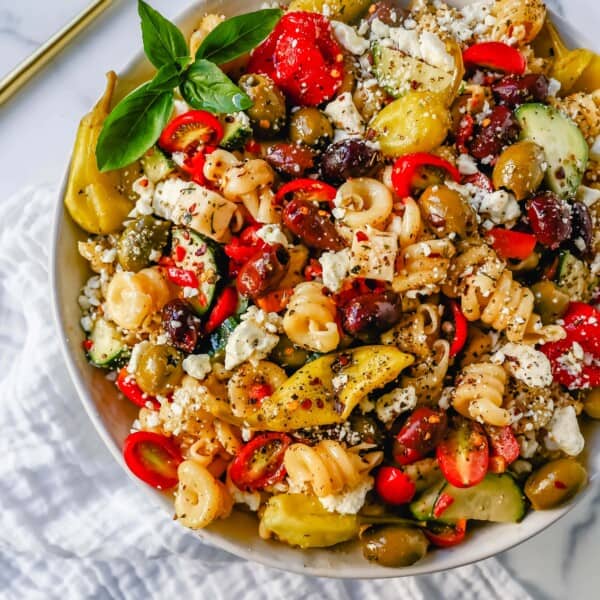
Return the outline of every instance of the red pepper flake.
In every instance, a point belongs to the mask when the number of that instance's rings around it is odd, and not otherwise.
[[[300,405],[302,409],[307,410],[311,409],[312,405],[312,401],[309,399],[305,399]]]
[[[362,232],[363,231],[358,231],[356,234],[356,240],[360,242],[367,241],[370,239],[369,238],[366,233]]]
[[[559,480],[557,480],[554,482],[554,486],[558,489],[565,489],[567,488],[566,484]]]
[[[175,259],[179,262],[183,261],[187,253],[187,252],[184,246],[178,245],[175,249]]]
[[[317,402],[317,407],[321,409],[324,407],[324,403],[322,399],[318,399]]]
[[[446,493],[442,492],[439,497],[435,504],[433,511],[433,516],[438,519],[445,511],[454,501],[453,497]]]
[[[315,377],[310,381],[310,385],[315,386],[321,385],[322,383],[320,379],[321,378]]]
[[[249,391],[249,397],[252,402],[260,404],[263,399],[272,395],[272,388],[269,384],[263,383],[261,384],[256,384],[252,386]]]
[[[148,179],[145,178],[139,181],[140,185],[145,188],[146,187],[147,187],[149,183]]]
[[[91,339],[87,339],[82,342],[83,349],[87,351],[90,351],[94,344],[92,340]]]
[[[261,146],[260,145],[256,140],[252,139],[249,139],[245,146],[245,150],[250,153],[256,154],[260,154],[261,150]]]

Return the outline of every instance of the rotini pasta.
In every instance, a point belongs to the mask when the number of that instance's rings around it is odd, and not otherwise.
[[[447,341],[443,340],[436,340],[432,346],[432,353],[421,361],[414,364],[409,370],[407,374],[402,377],[401,382],[403,387],[412,386],[415,390],[417,398],[419,404],[423,404],[430,405],[438,401],[441,396],[445,377],[447,373],[449,365],[449,345]]]
[[[395,204],[398,207],[392,215],[387,231],[397,235],[400,249],[403,249],[415,243],[421,235],[423,230],[421,212],[417,204],[414,199],[408,197]]]
[[[438,334],[441,321],[438,306],[426,303],[418,306],[416,311],[405,314],[395,327],[381,335],[382,343],[396,346],[403,351],[414,355],[420,358],[427,358],[431,353],[431,346]]]
[[[511,43],[526,44],[532,41],[538,34],[542,28],[546,17],[546,7],[542,0],[497,0],[494,4],[493,11],[496,21],[492,31],[492,37],[497,40],[510,41]]]
[[[368,225],[374,228],[380,228],[384,225],[391,213],[393,204],[391,191],[382,183],[377,180],[369,178],[356,178],[348,181],[339,188],[335,200],[335,206],[345,211],[340,221],[352,229],[358,229]]]

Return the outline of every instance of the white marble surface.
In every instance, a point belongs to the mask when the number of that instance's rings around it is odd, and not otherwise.
[[[4,198],[27,185],[58,184],[63,174],[79,118],[87,111],[104,86],[102,74],[113,67],[117,69],[141,46],[134,0],[117,0],[104,16],[84,33],[14,99],[0,108],[0,198]],[[557,599],[568,598],[584,600],[600,597],[600,569],[596,566],[600,535],[600,488],[562,520],[535,538],[501,555],[501,560],[536,599]],[[0,74],[4,74],[86,5],[89,0],[65,0],[51,2],[40,0],[0,0]],[[595,39],[600,21],[600,3],[594,0],[563,0],[563,11],[556,1],[550,3],[584,32],[589,39]],[[152,4],[169,17],[175,15],[188,4],[188,0],[153,0]]]

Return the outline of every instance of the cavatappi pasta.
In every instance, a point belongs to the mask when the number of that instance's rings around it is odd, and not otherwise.
[[[381,525],[399,530],[408,542],[385,550],[388,566],[408,565],[430,547],[462,539],[458,521],[519,521],[529,509],[569,499],[586,480],[576,459],[585,447],[579,420],[599,416],[600,371],[598,290],[600,237],[600,85],[599,57],[584,51],[570,52],[559,39],[542,0],[479,0],[475,7],[455,8],[438,1],[416,0],[404,11],[376,1],[369,9],[362,0],[340,0],[321,14],[301,11],[306,2],[295,0],[293,12],[263,11],[243,18],[280,21],[265,43],[220,66],[234,86],[219,80],[204,97],[184,85],[175,92],[174,110],[158,139],[133,166],[101,172],[87,158],[90,130],[97,140],[110,103],[115,78],[79,133],[70,189],[66,204],[74,219],[93,235],[77,246],[93,273],[79,294],[85,350],[92,365],[108,370],[122,396],[140,408],[124,447],[125,461],[138,477],[173,496],[176,520],[195,530],[229,517],[234,508],[256,513],[260,536],[303,547],[322,547],[361,537],[366,557],[376,560],[368,541]],[[193,57],[211,32],[218,38],[225,17],[205,14],[188,42]],[[574,482],[550,497],[524,480],[540,466],[558,480]],[[282,67],[272,48],[294,48]],[[449,508],[436,505],[440,493],[450,498]]]

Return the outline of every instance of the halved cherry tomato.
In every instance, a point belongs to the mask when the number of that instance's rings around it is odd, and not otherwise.
[[[451,178],[456,182],[460,182],[460,174],[456,167],[447,161],[435,155],[424,152],[419,152],[404,155],[397,159],[393,166],[392,175],[392,182],[395,191],[400,198],[411,197],[413,178],[420,167],[427,166],[431,166],[441,168],[447,171]]]
[[[396,436],[393,448],[394,459],[401,465],[408,465],[422,458],[434,449],[444,436],[447,425],[447,418],[445,413],[425,407],[417,407],[410,415]]]
[[[271,432],[257,435],[240,449],[230,465],[229,474],[233,483],[241,490],[250,491],[258,490],[283,480],[286,473],[283,463],[283,459],[285,452],[292,441],[291,437],[284,433]]]
[[[490,458],[498,457],[502,458],[506,467],[518,459],[520,452],[519,444],[510,426],[498,427],[487,426],[486,430],[489,438],[490,446]]]
[[[449,429],[445,438],[437,447],[436,453],[438,462],[443,475],[449,483],[457,487],[469,487],[481,482],[487,473],[489,460],[488,443],[485,432],[479,423],[467,419],[457,418]]]
[[[516,259],[523,260],[529,257],[532,253],[535,247],[537,240],[535,235],[528,233],[497,227],[490,229],[487,233],[487,237],[492,246],[501,257],[505,259]]]
[[[399,468],[388,466],[383,466],[378,470],[375,480],[375,488],[379,496],[387,503],[394,505],[398,505],[405,504],[411,501],[415,494],[416,488],[412,479]]]
[[[438,523],[428,523],[427,528],[423,530],[430,542],[434,545],[441,548],[446,548],[454,546],[462,542],[466,535],[467,519],[460,519],[453,525]]]
[[[488,68],[495,71],[514,74],[524,74],[526,67],[526,60],[523,54],[517,49],[502,42],[491,41],[474,44],[468,48],[463,53],[463,62],[467,68],[476,66]]]
[[[462,311],[457,301],[451,300],[450,303],[454,327],[454,332],[449,351],[450,357],[456,356],[463,348],[467,340],[468,326],[467,320]]]
[[[238,305],[238,294],[235,288],[231,287],[225,287],[220,295],[211,311],[205,326],[205,330],[207,333],[211,333],[217,329],[224,321],[235,313]]]
[[[207,111],[197,110],[191,110],[174,118],[164,129],[159,139],[159,146],[168,152],[183,152],[190,155],[207,146],[217,146],[223,137],[223,128],[217,117]]]
[[[139,407],[146,407],[147,403],[151,403],[154,409],[160,409],[160,403],[156,398],[145,393],[141,389],[137,384],[133,375],[129,372],[127,367],[122,367],[119,372],[115,383],[118,389],[124,394],[126,398]]]
[[[172,439],[157,433],[142,431],[131,433],[125,440],[123,450],[124,460],[131,471],[144,482],[158,489],[165,490],[173,487],[178,484],[177,467],[183,460],[179,449]]]
[[[305,178],[301,178],[289,182],[281,186],[276,194],[275,201],[277,205],[283,205],[284,201],[291,200],[296,197],[313,201],[331,203],[335,198],[337,191],[334,187],[326,183],[316,180]]]

